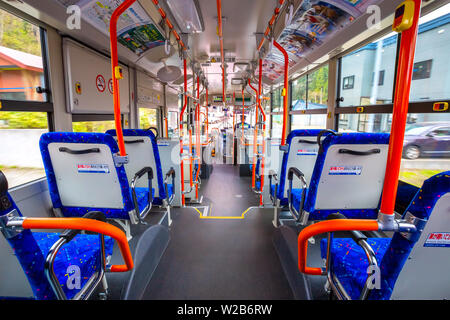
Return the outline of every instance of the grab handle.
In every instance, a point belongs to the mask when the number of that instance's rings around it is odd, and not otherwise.
[[[381,150],[377,148],[378,149],[373,149],[366,151],[361,151],[346,149],[339,149],[339,153],[342,154],[348,154],[358,156],[365,156],[374,154],[378,154],[382,151]]]
[[[26,229],[68,229],[89,231],[109,236],[116,240],[125,263],[124,265],[112,265],[110,269],[111,272],[126,272],[132,270],[134,266],[133,260],[126,236],[119,228],[107,223],[95,220],[83,218],[26,218],[20,222],[22,223],[17,226]]]
[[[361,231],[375,231],[379,230],[378,220],[376,220],[342,219],[344,220],[331,220],[318,222],[303,229],[298,236],[298,267],[300,272],[312,275],[323,275],[324,273],[321,268],[307,267],[307,259],[308,239],[316,235],[329,232],[340,231],[350,231],[354,230]]]
[[[316,141],[307,140],[303,139],[299,139],[298,142],[298,143],[313,144],[318,144],[318,142]]]
[[[143,139],[140,139],[136,140],[125,140],[124,143],[127,144],[143,143],[144,143],[144,140]]]
[[[73,150],[66,147],[60,147],[59,150],[61,152],[69,153],[70,154],[77,155],[93,153],[100,153],[100,149],[99,148],[95,148],[80,150]]]

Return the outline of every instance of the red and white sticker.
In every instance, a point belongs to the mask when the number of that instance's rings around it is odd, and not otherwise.
[[[361,175],[362,170],[362,166],[331,166],[329,170],[329,175]]]
[[[112,77],[110,80],[109,78],[108,84],[108,88],[110,93],[113,94],[113,88],[114,90],[113,86],[113,82]]]
[[[297,155],[303,155],[301,156],[312,155],[316,155],[318,154],[318,150],[314,149],[298,149]]]
[[[103,173],[107,174],[110,173],[110,170],[108,165],[106,164],[78,164],[77,167],[78,173]]]
[[[106,83],[105,79],[102,75],[98,75],[96,78],[96,86],[98,91],[100,92],[104,92],[106,88]]]
[[[424,247],[450,247],[450,232],[435,232],[429,234],[424,244]]]

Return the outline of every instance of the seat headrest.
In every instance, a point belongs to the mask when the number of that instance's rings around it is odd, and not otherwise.
[[[8,190],[8,182],[5,175],[4,175],[2,171],[0,171],[0,197],[5,196]]]
[[[156,139],[156,137],[154,133],[150,130],[136,129],[124,129],[123,131],[123,135],[126,136],[147,136],[151,138],[152,140]],[[107,130],[106,133],[107,134],[115,137],[117,135],[115,129],[110,129],[112,130]]]
[[[341,133],[334,135],[327,135],[325,139],[324,139],[322,143],[323,151],[326,151],[331,145],[342,144],[389,144],[390,134],[384,133]]]
[[[119,151],[117,143],[111,135],[103,133],[86,133],[64,132],[49,132],[41,135],[40,142],[41,151],[47,148],[50,143],[77,143],[100,144],[104,144],[108,145],[113,153],[117,153]]]
[[[425,180],[421,188],[411,202],[410,206],[404,211],[412,213],[416,217],[422,219],[428,219],[437,201],[445,194],[450,192],[450,171],[446,171],[435,175]]]

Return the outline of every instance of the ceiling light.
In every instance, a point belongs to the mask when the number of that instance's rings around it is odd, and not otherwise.
[[[204,26],[202,16],[201,18],[200,8],[198,4],[198,0],[167,0],[167,3],[179,26],[180,26],[182,33],[199,33],[204,31]]]

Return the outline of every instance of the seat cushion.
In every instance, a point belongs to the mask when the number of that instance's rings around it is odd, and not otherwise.
[[[98,235],[90,235],[80,234],[67,244],[63,245],[60,249],[55,259],[54,266],[55,273],[68,299],[72,299],[79,291],[78,289],[68,289],[67,282],[69,275],[67,270],[70,265],[77,265],[80,269],[81,289],[90,278],[100,267],[100,243]],[[59,233],[54,233],[34,232],[33,235],[44,257],[46,257],[50,249],[59,238]],[[105,253],[106,257],[111,256],[113,251],[114,240],[109,237],[105,237]]]
[[[356,242],[349,238],[334,238],[332,244],[330,251],[332,258],[332,270],[352,300],[358,300],[367,278],[367,269],[369,265],[365,254],[363,250]],[[378,264],[380,265],[383,257],[388,249],[391,239],[389,238],[370,238],[366,240],[375,253]],[[320,245],[322,258],[326,260],[327,250],[327,239],[322,239]]]
[[[278,200],[280,200],[280,205],[283,206],[287,206],[288,204],[288,198],[284,198],[280,199],[278,197]],[[270,185],[270,190],[272,197],[274,197],[275,191],[275,185],[273,184]]]
[[[298,212],[300,208],[300,204],[302,196],[302,190],[304,189],[292,189],[293,202],[293,206]],[[306,193],[306,190],[305,191]]]
[[[136,196],[138,204],[139,210],[141,212],[144,210],[148,203],[148,188],[145,188],[139,187],[135,189],[136,193]],[[152,198],[155,199],[154,197],[155,195],[155,190],[156,189],[152,188]]]

